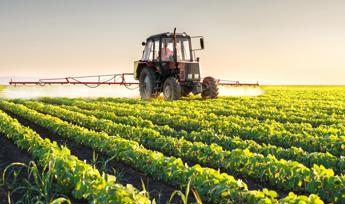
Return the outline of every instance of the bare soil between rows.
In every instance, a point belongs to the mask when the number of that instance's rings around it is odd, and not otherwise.
[[[6,167],[8,165],[11,163],[16,162],[28,163],[31,159],[29,154],[20,150],[16,147],[14,143],[7,139],[4,135],[0,134],[0,174],[1,178],[2,177],[3,171]],[[1,186],[0,189],[0,203],[8,203],[8,188],[5,186]],[[12,199],[15,200],[19,199],[19,197],[13,196]],[[2,183],[2,178],[1,180]]]

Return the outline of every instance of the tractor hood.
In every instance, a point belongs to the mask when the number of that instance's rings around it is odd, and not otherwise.
[[[200,70],[199,63],[197,62],[178,62],[179,75],[180,81],[200,81]]]

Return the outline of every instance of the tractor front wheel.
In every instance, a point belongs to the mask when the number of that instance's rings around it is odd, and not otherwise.
[[[158,96],[158,92],[155,90],[156,82],[155,72],[151,69],[149,68],[145,68],[140,72],[139,81],[139,88],[141,99],[146,100],[150,100],[151,98],[155,98]]]
[[[205,99],[209,99],[207,98],[213,99],[217,97],[218,95],[218,90],[216,80],[212,77],[205,77],[202,82],[203,90],[201,94],[202,98]]]
[[[176,100],[180,99],[181,95],[181,86],[177,83],[177,79],[174,77],[169,77],[169,78],[165,80],[163,90],[164,100],[169,101]]]

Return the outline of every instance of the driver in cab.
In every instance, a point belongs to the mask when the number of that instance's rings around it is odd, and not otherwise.
[[[163,48],[161,50],[161,60],[164,61],[173,61],[173,51],[172,51],[168,48],[168,44],[167,41],[164,41],[163,44]]]

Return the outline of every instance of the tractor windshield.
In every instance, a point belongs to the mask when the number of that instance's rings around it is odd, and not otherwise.
[[[176,47],[177,61],[189,61],[191,60],[190,49],[189,39],[187,38],[176,38]],[[161,60],[164,61],[174,61],[173,44],[173,39],[171,38],[163,38],[162,41],[161,56]]]
[[[185,38],[177,38],[176,41],[177,57],[178,61],[190,61],[191,59],[190,52],[190,48],[189,39]]]

